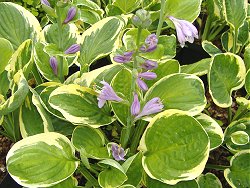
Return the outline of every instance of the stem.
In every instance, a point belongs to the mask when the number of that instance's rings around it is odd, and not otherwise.
[[[235,36],[234,34],[233,47],[233,53],[236,54],[237,47],[238,33],[238,28],[235,28],[234,32]]]
[[[79,168],[80,171],[83,176],[95,187],[100,187],[97,180],[96,181],[96,177],[95,179],[90,172],[82,165],[80,165]]]
[[[216,165],[210,164],[206,164],[205,168],[210,169],[223,170],[224,170],[230,167],[230,166]]]
[[[209,34],[208,40],[211,41],[224,29],[225,25],[226,24],[223,24],[215,30],[210,36]]]
[[[211,24],[212,22],[210,21],[212,21],[210,16],[208,16],[206,22],[202,37],[202,41],[206,40],[208,36],[208,34],[210,30]]]
[[[232,120],[232,110],[231,106],[229,107],[228,108],[228,116],[229,124]]]
[[[35,79],[37,85],[39,85],[43,83],[43,80],[37,69],[37,68],[34,64],[32,72]]]
[[[158,25],[156,34],[157,38],[159,38],[163,24],[164,21],[165,7],[166,0],[161,0],[161,5],[160,16]]]
[[[249,99],[250,95],[248,94],[244,97],[247,99]]]
[[[134,56],[133,68],[132,73],[131,91],[130,96],[130,105],[128,109],[128,112],[127,125],[128,126],[124,127],[121,133],[121,141],[120,139],[121,145],[124,148],[128,147],[127,146],[128,142],[131,132],[132,126],[134,125],[133,118],[133,117],[130,111],[130,106],[132,105],[133,101],[133,93],[135,92],[136,88],[137,70],[138,65],[137,60],[136,58],[139,53],[140,44],[140,40],[142,29],[140,26],[138,29],[137,36],[136,45],[137,47]]]
[[[58,32],[58,41],[59,45],[58,43],[59,46],[58,47],[61,52],[63,50],[62,43],[62,26],[61,17],[60,8],[58,7],[56,8],[57,12],[57,16]],[[64,82],[63,67],[63,59],[60,55],[59,58],[59,64],[58,68],[59,78],[62,83]]]
[[[130,149],[131,153],[136,153],[137,148],[139,144],[139,142],[141,138],[142,134],[143,134],[146,127],[146,122],[142,121],[140,121],[136,127],[134,133]]]

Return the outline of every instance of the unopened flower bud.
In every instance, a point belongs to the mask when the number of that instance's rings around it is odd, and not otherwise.
[[[52,56],[50,59],[50,65],[55,75],[59,74],[58,73],[58,66],[57,59],[56,58]]]
[[[63,23],[66,24],[72,20],[75,16],[77,11],[76,7],[71,7],[68,11],[67,17],[66,18]]]
[[[41,4],[45,5],[50,7],[51,6],[49,2],[47,1],[49,0],[41,0]]]
[[[80,45],[78,44],[74,44],[68,48],[64,53],[67,54],[73,54],[79,51],[80,51]]]
[[[135,15],[132,18],[132,22],[135,26],[143,28],[147,28],[151,25],[152,21],[150,18],[150,15],[148,11],[141,9],[139,10],[137,10]]]

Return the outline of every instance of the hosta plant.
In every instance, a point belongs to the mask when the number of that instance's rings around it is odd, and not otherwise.
[[[17,4],[5,2],[0,3],[0,28],[0,50],[1,54],[0,65],[0,122],[2,126],[0,133],[8,137],[15,143],[6,156],[7,169],[12,178],[19,184],[25,187],[56,187],[60,188],[87,187],[184,187],[188,188],[203,187],[222,187],[221,180],[210,169],[223,171],[227,183],[232,187],[250,187],[250,149],[249,139],[250,131],[250,105],[249,96],[250,92],[248,11],[249,3],[245,0],[210,1],[192,0],[156,0],[102,1],[80,0],[67,1],[41,0],[41,6],[46,13],[47,24],[43,27],[39,21],[28,11]],[[179,50],[194,42],[201,44],[210,57],[188,65],[182,65],[174,58]],[[230,152],[227,165],[209,163],[212,153],[225,148]],[[228,110],[227,122],[223,124],[212,116],[208,110],[212,103],[219,108]],[[203,31],[202,42],[200,32],[202,28],[192,23],[200,21],[199,14],[204,9],[208,10],[208,22]],[[221,46],[212,44],[213,35],[221,39]],[[207,33],[210,27],[214,30],[210,37]],[[218,10],[222,10],[223,14],[218,14]],[[216,23],[222,24],[217,29]]]

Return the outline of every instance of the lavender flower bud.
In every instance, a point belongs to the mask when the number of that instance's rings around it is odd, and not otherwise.
[[[140,78],[144,78],[146,80],[151,80],[157,78],[157,77],[156,73],[152,72],[142,72],[144,73],[139,73],[138,76]]]
[[[51,6],[49,2],[47,1],[49,0],[41,0],[41,4],[45,5],[50,7]]]
[[[146,91],[148,90],[148,87],[144,81],[139,78],[137,78],[136,82],[137,80],[137,84],[141,90]]]
[[[100,93],[97,98],[98,102],[98,107],[101,108],[104,106],[105,102],[109,100],[111,101],[115,101],[120,102],[124,100],[122,99],[117,95],[113,89],[107,82],[103,81],[99,82],[103,84],[103,85],[102,89]]]
[[[75,16],[77,11],[76,7],[71,7],[68,11],[67,16],[63,23],[66,24],[72,20]]]
[[[121,55],[119,54],[113,57],[113,60],[118,63],[126,63],[131,61],[132,60],[132,56],[134,52],[132,51],[130,52],[125,52],[125,53]]]
[[[52,56],[50,59],[50,65],[55,75],[58,75],[58,66],[57,59],[56,58]]]
[[[148,60],[144,60],[146,61],[142,64],[141,65],[142,68],[146,70],[150,70],[155,69],[159,66],[158,65],[156,61]]]
[[[156,97],[152,99],[146,103],[141,112],[141,113],[136,116],[135,119],[139,119],[141,117],[146,116],[157,113],[163,110],[164,106],[161,101],[159,97]]]
[[[125,154],[124,149],[122,147],[115,143],[113,143],[111,147],[112,153],[112,155],[116,161],[120,161],[123,160],[124,162],[125,158],[124,160]]]
[[[80,51],[80,45],[78,44],[74,44],[68,48],[64,53],[67,54],[73,54],[79,51]]]
[[[131,106],[131,114],[134,116],[138,115],[140,111],[140,104],[137,93],[134,93],[134,98],[133,102]]]
[[[150,34],[145,40],[145,45],[143,45],[140,49],[141,52],[150,52],[154,51],[157,47],[158,41],[157,36],[154,34]]]

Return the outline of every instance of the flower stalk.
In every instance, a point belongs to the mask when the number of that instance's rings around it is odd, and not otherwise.
[[[156,34],[157,38],[159,38],[163,24],[164,20],[165,12],[165,6],[166,0],[161,0],[161,4],[160,17],[159,22],[157,27],[157,31]]]

